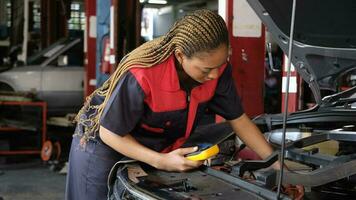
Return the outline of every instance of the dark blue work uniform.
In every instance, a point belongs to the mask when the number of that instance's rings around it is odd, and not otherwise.
[[[133,67],[120,79],[104,110],[99,124],[114,133],[123,136],[129,133],[140,143],[159,152],[168,152],[180,147],[207,112],[213,112],[229,120],[235,119],[241,116],[243,112],[232,77],[230,64],[220,67],[218,79],[205,82],[195,87],[189,92],[182,91],[174,62],[173,54],[165,61],[153,67],[147,68]],[[103,143],[98,136],[88,141],[84,147],[79,145],[79,138],[74,136],[69,159],[69,166],[66,191],[66,200],[80,200],[107,199],[107,177],[113,164],[124,157]],[[95,96],[92,100],[92,105],[98,104],[103,101],[103,97]],[[76,133],[83,134],[83,124],[77,124]],[[94,113],[90,110],[80,118],[83,118]],[[91,125],[89,120],[86,125]]]

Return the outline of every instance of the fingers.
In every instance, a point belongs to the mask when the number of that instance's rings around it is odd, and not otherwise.
[[[186,162],[185,162],[183,167],[179,170],[182,172],[188,171],[193,169],[197,168],[203,164],[203,161],[193,161],[186,159]]]
[[[297,194],[295,200],[302,200],[305,193],[304,187],[301,185],[296,185],[297,190]]]
[[[190,160],[185,157],[187,154],[192,153],[198,150],[198,147],[189,147],[187,148],[183,148],[177,149],[169,153],[164,155],[164,157],[166,161],[164,165],[163,169],[169,171],[178,171],[182,172],[190,170],[198,167],[202,165],[204,161],[194,161]]]
[[[204,161],[193,161],[186,158],[185,156],[190,153],[196,152],[198,149],[198,147],[190,147],[186,148],[180,148],[174,151],[174,153],[175,153],[182,157],[184,163],[183,164],[182,169],[181,167],[180,171],[187,171],[198,167],[202,165]]]
[[[179,155],[184,156],[187,154],[192,153],[198,150],[198,147],[189,147],[187,148],[181,148],[176,150]]]
[[[203,161],[194,161],[187,159],[186,160],[185,166],[186,164],[186,166],[190,166],[194,168],[196,168],[200,166],[205,162]]]
[[[300,185],[296,185],[286,184],[287,185],[283,185],[284,190],[283,192],[287,194],[290,197],[295,200],[302,200],[304,195],[304,187]]]

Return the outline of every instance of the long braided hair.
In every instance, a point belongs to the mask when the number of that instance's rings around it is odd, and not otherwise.
[[[169,31],[165,35],[145,43],[138,47],[128,54],[125,57],[118,65],[117,69],[103,85],[88,96],[84,105],[79,112],[76,118],[77,123],[82,125],[84,128],[81,138],[87,140],[95,137],[99,129],[99,120],[104,108],[113,92],[121,76],[126,72],[134,65],[142,67],[150,67],[165,61],[176,49],[180,49],[189,59],[196,53],[217,49],[222,44],[229,45],[227,27],[222,17],[212,11],[203,9],[205,10],[198,10],[186,15],[175,23]],[[96,94],[104,98],[104,101],[98,105],[92,105],[91,100]]]

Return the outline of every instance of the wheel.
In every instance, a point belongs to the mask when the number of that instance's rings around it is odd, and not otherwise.
[[[47,142],[46,140],[42,147],[41,154],[41,159],[44,161],[49,161],[51,159],[53,150],[53,145],[51,141],[47,140]]]
[[[42,147],[41,154],[41,159],[44,161],[50,161],[59,162],[60,157],[61,153],[61,146],[59,142],[58,141],[53,143],[49,140],[46,140]]]
[[[5,83],[0,82],[0,91],[5,92],[14,92],[15,90],[9,85]]]

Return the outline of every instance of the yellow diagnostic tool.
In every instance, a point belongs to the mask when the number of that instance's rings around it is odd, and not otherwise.
[[[218,145],[214,145],[205,143],[203,144],[196,145],[198,146],[198,150],[197,151],[186,155],[187,159],[195,161],[198,161],[205,160],[213,156],[214,156],[219,153],[219,149]]]

